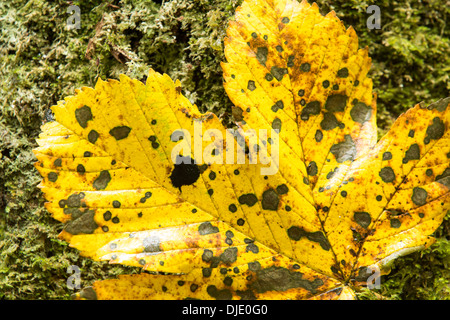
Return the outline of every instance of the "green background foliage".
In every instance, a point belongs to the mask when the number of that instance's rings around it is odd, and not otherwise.
[[[31,150],[35,147],[41,124],[52,117],[49,107],[82,86],[94,86],[97,79],[117,78],[122,73],[144,81],[149,67],[182,81],[184,94],[203,111],[214,111],[228,125],[231,120],[231,103],[223,89],[220,61],[224,61],[223,42],[227,23],[242,0],[165,0],[162,5],[148,0],[102,1],[98,0],[76,1],[11,0],[0,2],[0,251],[0,299],[69,299],[73,291],[67,287],[67,268],[72,264],[81,268],[82,288],[96,280],[112,278],[119,274],[139,273],[139,269],[112,265],[87,259],[58,239],[57,235],[62,229],[62,224],[52,219],[43,206],[44,200],[37,186],[41,178],[32,165],[35,160]],[[353,25],[358,35],[361,47],[368,46],[374,64],[370,72],[378,98],[378,114],[379,136],[383,135],[398,115],[421,101],[428,103],[447,96],[450,88],[450,56],[449,25],[450,1],[426,0],[411,3],[407,0],[389,1],[376,1],[381,10],[381,30],[368,30],[366,8],[374,1],[345,0],[329,1],[319,0],[318,4],[324,14],[334,9],[347,26]],[[390,299],[450,299],[450,293],[450,223],[448,214],[445,223],[434,233],[438,240],[430,249],[403,257],[394,262],[392,273],[381,278],[381,289],[373,291],[365,290],[357,295],[362,299],[378,299],[380,294]],[[68,8],[73,3],[81,8],[81,30],[67,30]]]

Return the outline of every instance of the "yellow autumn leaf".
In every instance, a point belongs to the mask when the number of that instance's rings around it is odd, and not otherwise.
[[[55,219],[66,223],[60,237],[92,259],[140,267],[151,272],[99,281],[79,294],[79,298],[121,299],[354,299],[356,290],[373,280],[374,270],[385,271],[391,261],[400,255],[427,247],[435,241],[430,235],[440,224],[449,209],[450,169],[450,97],[426,107],[419,104],[399,117],[388,134],[376,143],[376,98],[372,93],[372,81],[366,76],[371,64],[366,49],[358,49],[358,40],[353,28],[346,28],[333,12],[322,17],[316,4],[286,0],[247,0],[237,9],[235,20],[230,22],[225,40],[224,87],[233,103],[237,129],[226,129],[213,113],[203,114],[182,95],[180,83],[151,70],[145,84],[122,75],[119,80],[98,81],[95,88],[83,88],[52,108],[56,121],[44,124],[35,153],[38,160],[36,167],[44,178],[40,186],[47,200],[46,207]]]

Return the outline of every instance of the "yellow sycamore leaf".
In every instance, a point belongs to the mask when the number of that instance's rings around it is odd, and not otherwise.
[[[358,39],[352,27],[346,29],[333,11],[322,17],[316,4],[291,0],[247,0],[237,9],[235,21],[230,22],[225,40],[224,87],[235,106],[233,112],[238,129],[226,129],[214,113],[203,114],[182,95],[180,83],[151,70],[145,84],[122,75],[119,80],[98,81],[95,88],[83,88],[53,107],[56,121],[44,124],[35,152],[48,211],[66,226],[59,236],[92,259],[141,267],[148,272],[95,282],[92,287],[79,293],[80,298],[119,299],[352,299],[361,286],[372,284],[374,276],[386,271],[390,261],[401,255],[430,246],[435,241],[430,235],[439,226],[450,207],[450,97],[428,106],[418,105],[399,117],[389,132],[377,144],[376,135],[376,98],[372,92],[372,81],[366,76],[371,62],[366,49],[358,49]]]

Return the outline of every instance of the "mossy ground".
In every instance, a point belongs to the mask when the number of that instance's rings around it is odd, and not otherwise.
[[[35,159],[31,151],[35,146],[41,123],[52,116],[48,108],[81,86],[94,86],[97,79],[117,78],[120,73],[144,80],[149,67],[181,80],[185,95],[203,111],[212,111],[221,116],[225,123],[229,123],[231,116],[231,104],[223,89],[220,62],[224,60],[223,43],[227,21],[232,17],[241,0],[167,0],[162,4],[146,0],[101,1],[97,0],[69,1],[81,9],[81,30],[66,30],[68,1],[13,0],[0,2],[0,288],[0,299],[67,299],[73,292],[66,285],[68,265],[80,266],[83,287],[99,279],[113,278],[117,274],[137,273],[139,269],[108,265],[81,257],[78,252],[56,238],[63,226],[51,218],[43,206],[44,200],[37,186],[41,178],[32,165]],[[323,13],[334,10],[347,26],[351,25],[356,29],[361,46],[368,46],[374,64],[370,72],[378,97],[378,121],[380,137],[398,115],[419,102],[429,103],[447,96],[450,88],[450,44],[448,27],[450,8],[439,0],[424,0],[415,4],[405,0],[376,2],[381,9],[381,30],[370,30],[365,26],[368,15],[365,10],[373,1],[340,0],[332,2],[321,0],[317,2]],[[380,290],[362,292],[359,297],[365,299],[377,299],[379,294],[392,299],[449,299],[450,223],[447,215],[446,222],[436,231],[437,243],[429,249],[397,260],[390,275],[383,276]]]

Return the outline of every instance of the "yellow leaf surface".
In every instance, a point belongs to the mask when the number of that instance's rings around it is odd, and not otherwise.
[[[247,0],[237,9],[235,21],[230,22],[225,40],[224,87],[235,106],[233,111],[238,130],[227,130],[213,113],[203,114],[182,95],[180,83],[151,70],[145,84],[122,75],[119,80],[98,81],[95,88],[83,88],[53,107],[56,121],[44,124],[35,153],[38,160],[36,167],[43,177],[41,187],[47,200],[46,207],[54,218],[66,224],[59,237],[92,259],[140,267],[149,272],[95,282],[93,287],[80,293],[79,298],[121,299],[353,299],[358,288],[367,282],[374,267],[383,269],[397,256],[427,247],[435,241],[429,235],[439,226],[450,207],[450,112],[449,97],[427,107],[418,105],[399,117],[387,135],[376,143],[376,99],[372,92],[372,81],[366,76],[371,64],[366,49],[358,50],[358,39],[352,27],[346,29],[333,12],[322,17],[316,5],[290,0]]]

